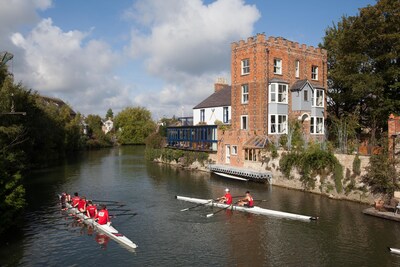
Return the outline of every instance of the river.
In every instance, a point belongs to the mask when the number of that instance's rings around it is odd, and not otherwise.
[[[351,202],[334,200],[318,195],[261,184],[243,182],[216,177],[207,173],[190,171],[144,161],[144,146],[131,146],[87,152],[59,166],[33,173],[26,181],[27,199],[29,203],[23,229],[11,239],[0,243],[0,266],[400,266],[400,257],[389,253],[387,247],[400,247],[400,223],[361,214],[366,205]],[[72,217],[60,211],[57,196],[61,191],[76,192],[93,199],[117,200],[126,204],[122,209],[132,210],[137,216],[118,216],[112,220],[114,226],[139,246],[134,252],[75,222]],[[219,209],[200,207],[184,212],[179,211],[195,204],[177,200],[176,195],[210,199],[223,195],[226,187],[230,188],[232,195],[242,195],[246,190],[250,190],[254,198],[265,200],[256,204],[270,209],[321,217],[318,221],[306,222],[251,214],[235,211],[223,211],[209,218],[205,215]]]

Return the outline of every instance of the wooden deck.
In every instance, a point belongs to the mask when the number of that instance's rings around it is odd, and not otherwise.
[[[363,213],[369,215],[386,219],[400,222],[400,213],[395,214],[393,211],[379,211],[377,210],[373,207],[363,210]]]

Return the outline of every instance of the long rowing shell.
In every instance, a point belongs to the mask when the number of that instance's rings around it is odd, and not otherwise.
[[[251,208],[239,206],[232,205],[230,209],[240,211],[251,213],[269,216],[280,217],[290,219],[301,220],[305,221],[316,220],[319,218],[317,217],[309,216],[296,214],[292,213],[284,212],[273,210],[262,208],[255,206]],[[202,199],[180,196],[176,196],[177,199],[194,203],[203,204],[206,206],[214,206],[220,208],[227,208],[231,205],[215,202],[211,199]]]

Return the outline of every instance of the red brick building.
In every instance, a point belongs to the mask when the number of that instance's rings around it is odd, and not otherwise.
[[[235,166],[243,166],[245,161],[260,161],[260,150],[264,148],[267,142],[275,142],[282,135],[287,134],[290,120],[295,119],[302,123],[305,136],[312,139],[322,139],[325,131],[324,126],[326,114],[325,110],[326,104],[327,72],[327,52],[322,49],[304,45],[281,38],[270,37],[267,39],[263,33],[231,44],[231,80],[232,84],[231,99],[232,116],[231,121],[231,129],[223,132],[219,130],[218,135],[219,142],[218,146],[217,163],[227,164]]]
[[[388,123],[388,127],[389,147],[389,154],[391,157],[398,158],[400,154],[400,116],[396,116],[392,113],[389,117]]]

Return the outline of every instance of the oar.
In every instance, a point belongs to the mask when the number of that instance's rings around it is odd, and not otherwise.
[[[107,209],[110,211],[126,211],[124,212],[128,211],[132,211],[129,209]]]
[[[233,205],[238,203],[238,201],[233,204],[230,204],[230,205],[217,211],[213,213],[207,214],[206,217],[208,218],[213,216],[218,213],[227,209],[231,207],[233,207]]]
[[[212,200],[210,200],[205,203],[201,203],[197,205],[187,208],[179,210],[182,212],[182,211],[186,211],[200,206],[208,204],[213,201],[218,201],[216,200],[210,199]]]
[[[134,216],[138,214],[136,213],[121,213],[123,214],[118,214],[110,215],[110,217],[125,216]]]
[[[116,201],[106,200],[98,200],[92,199],[93,202],[97,202],[112,203],[122,203],[120,201]]]

